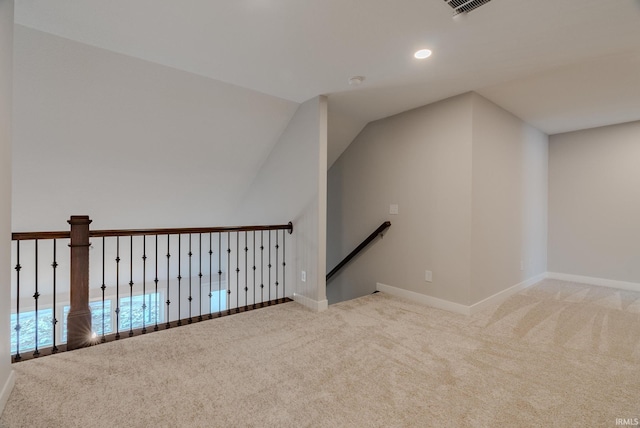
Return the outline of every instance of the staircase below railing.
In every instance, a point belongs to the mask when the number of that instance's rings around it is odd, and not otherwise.
[[[286,288],[286,232],[293,233],[293,223],[279,225],[129,230],[90,230],[89,216],[71,216],[70,231],[13,233],[12,257],[15,268],[12,280],[11,346],[12,360],[17,361],[104,342],[137,335],[289,301]],[[58,251],[68,246],[70,251]]]
[[[382,236],[384,231],[391,226],[391,221],[385,221],[347,256],[326,275],[326,280],[327,282],[341,269],[352,260],[355,256],[372,242],[378,235]]]

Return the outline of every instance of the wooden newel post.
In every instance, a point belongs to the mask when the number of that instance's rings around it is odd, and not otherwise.
[[[72,216],[68,222],[71,226],[70,239],[70,250],[71,254],[70,269],[70,310],[67,317],[67,350],[88,346],[91,342],[92,337],[91,314],[89,303],[89,226],[92,221],[86,216]]]

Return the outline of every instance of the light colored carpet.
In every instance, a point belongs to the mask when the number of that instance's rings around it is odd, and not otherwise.
[[[616,427],[616,418],[640,418],[640,293],[546,280],[508,299],[497,308],[469,317],[429,308],[379,293],[332,306],[326,313],[311,313],[294,302],[152,334],[16,364],[17,382],[0,422],[1,427],[357,427],[530,427]]]

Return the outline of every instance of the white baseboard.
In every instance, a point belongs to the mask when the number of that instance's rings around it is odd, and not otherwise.
[[[541,281],[547,277],[547,273],[542,273],[493,295],[474,304],[469,307],[469,311],[471,315],[479,312],[489,307],[498,305],[509,297],[516,293]]]
[[[0,416],[4,410],[6,404],[13,389],[15,382],[15,373],[12,369],[8,378],[0,392]]]
[[[590,285],[602,286],[607,287],[631,291],[640,292],[640,283],[636,283],[600,278],[552,272],[547,272],[547,278],[579,283]]]
[[[469,316],[479,312],[489,307],[497,305],[512,295],[546,278],[548,273],[543,273],[506,289],[489,297],[469,306],[430,296],[391,286],[378,283],[376,289],[381,292],[407,299],[432,307]]]
[[[317,301],[306,296],[300,294],[294,293],[293,300],[302,305],[316,312],[322,312],[328,308],[328,300]]]
[[[470,315],[469,311],[470,307],[468,306],[442,299],[391,286],[386,284],[376,283],[376,290],[395,296],[407,299],[431,307],[465,315]]]

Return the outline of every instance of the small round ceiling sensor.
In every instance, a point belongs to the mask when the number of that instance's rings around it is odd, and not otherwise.
[[[352,76],[348,81],[349,85],[352,86],[357,86],[361,85],[364,81],[365,80],[365,76]]]

